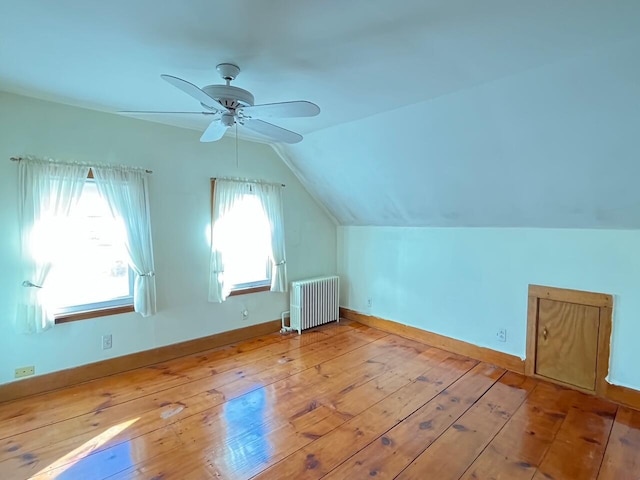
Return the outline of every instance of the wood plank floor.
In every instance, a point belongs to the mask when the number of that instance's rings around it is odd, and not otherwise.
[[[297,335],[270,335],[60,390],[0,405],[0,479],[239,479],[347,479],[374,478],[425,479],[567,479],[640,480],[640,412],[450,353],[345,320]]]

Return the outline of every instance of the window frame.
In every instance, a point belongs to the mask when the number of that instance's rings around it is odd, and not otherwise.
[[[54,320],[55,324],[59,324],[117,314],[134,312],[134,303],[133,294],[135,275],[131,267],[127,265],[129,281],[129,290],[132,295],[120,297],[109,300],[78,305],[63,308],[54,315]],[[86,180],[94,181],[93,169],[90,169]]]
[[[269,285],[264,285],[249,287],[241,287],[231,290],[228,296],[235,296],[248,294],[261,292],[270,291],[271,287],[269,283]]]
[[[55,324],[62,324],[77,321],[124,313],[131,313],[135,311],[134,308],[133,303],[127,305],[117,306],[99,309],[82,311],[66,314],[61,314],[55,315]]]

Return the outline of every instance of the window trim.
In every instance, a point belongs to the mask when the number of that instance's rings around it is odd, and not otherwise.
[[[229,296],[237,296],[241,295],[261,292],[270,291],[271,288],[270,285],[264,285],[260,286],[248,287],[243,287],[232,290],[229,294]]]
[[[135,312],[133,303],[130,304],[98,309],[87,310],[78,312],[56,315],[55,320],[55,325],[77,321],[124,313]]]

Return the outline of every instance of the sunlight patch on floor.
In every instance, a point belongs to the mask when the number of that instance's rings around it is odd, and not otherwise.
[[[47,478],[56,478],[77,463],[82,460],[95,451],[139,420],[139,417],[113,426],[78,447],[38,472],[29,479],[32,480]]]

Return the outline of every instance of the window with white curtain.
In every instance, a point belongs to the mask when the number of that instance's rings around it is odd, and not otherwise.
[[[222,302],[230,295],[266,290],[286,292],[286,264],[284,252],[284,229],[282,217],[281,185],[236,180],[212,179],[212,190],[211,257],[209,299],[213,302]]]
[[[147,179],[149,172],[134,167],[92,165],[36,159],[30,157],[19,160],[18,177],[18,198],[23,275],[16,314],[16,327],[26,333],[39,333],[59,322],[132,311],[148,316],[156,313],[156,294]]]

